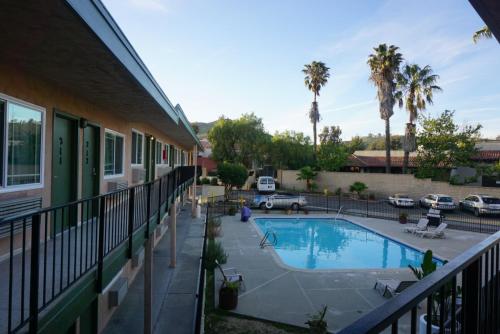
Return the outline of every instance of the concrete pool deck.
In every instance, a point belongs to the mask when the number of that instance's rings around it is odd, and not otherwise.
[[[324,305],[328,305],[327,320],[330,331],[336,331],[348,325],[363,315],[387,301],[373,289],[376,280],[380,278],[415,279],[410,269],[345,270],[304,270],[287,267],[279,261],[272,247],[260,248],[261,233],[253,223],[241,223],[238,216],[224,216],[222,220],[222,235],[220,239],[228,256],[228,261],[223,267],[234,267],[244,275],[245,290],[240,292],[238,306],[234,313],[301,326],[307,321],[308,315],[316,313]],[[394,221],[387,221],[378,219],[349,216],[341,216],[344,218],[420,250],[432,249],[436,256],[445,259],[451,259],[487,237],[489,235],[455,230],[446,230],[446,239],[423,239],[402,231],[404,226]],[[308,218],[318,217],[327,218],[334,215],[312,215],[306,216],[302,214],[288,216],[271,214],[267,215],[256,214],[255,218],[291,217]],[[216,272],[216,292],[222,279],[220,273]],[[405,332],[406,327],[404,317],[400,323],[400,332]]]

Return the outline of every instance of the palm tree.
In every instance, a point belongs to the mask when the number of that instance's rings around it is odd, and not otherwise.
[[[370,67],[371,71],[370,79],[377,88],[377,94],[379,102],[379,108],[380,116],[385,122],[385,129],[386,169],[386,173],[390,173],[391,169],[391,159],[390,152],[391,148],[390,125],[390,118],[393,114],[393,107],[396,101],[394,96],[396,88],[395,78],[399,70],[399,66],[403,59],[402,54],[398,52],[399,48],[393,45],[380,44],[378,47],[374,48],[375,54],[370,54],[367,62]]]
[[[483,38],[490,39],[494,36],[493,35],[490,29],[486,26],[483,27],[483,28],[477,31],[473,34],[473,42],[476,43],[481,39]]]
[[[318,107],[316,99],[320,94],[320,88],[326,84],[330,75],[328,67],[322,62],[313,61],[311,64],[306,64],[302,71],[305,75],[304,83],[307,88],[314,93],[314,99],[310,110],[309,115],[310,120],[313,125],[313,133],[314,152],[316,155],[317,147],[317,124],[320,120],[320,116]]]
[[[405,135],[403,143],[404,154],[403,169],[403,173],[407,173],[410,152],[416,151],[416,144],[415,133],[416,127],[414,123],[418,116],[418,112],[426,109],[426,104],[433,104],[433,93],[437,91],[443,91],[436,83],[440,76],[434,74],[429,64],[422,68],[415,64],[405,64],[397,76],[397,85],[398,91],[395,95],[399,103],[399,107],[402,108],[404,104],[409,114],[409,121],[406,125]]]

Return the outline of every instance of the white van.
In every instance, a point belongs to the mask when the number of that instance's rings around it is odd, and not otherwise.
[[[258,178],[257,185],[257,190],[260,192],[274,192],[275,190],[275,185],[274,178],[269,176],[262,176]]]

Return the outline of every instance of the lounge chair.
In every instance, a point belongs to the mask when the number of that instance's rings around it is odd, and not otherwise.
[[[429,220],[426,218],[421,218],[416,225],[409,226],[404,228],[404,231],[410,233],[414,233],[417,231],[422,231],[427,229],[427,224],[428,226]]]
[[[443,238],[445,237],[444,230],[446,229],[447,225],[446,223],[442,223],[436,228],[431,230],[423,231],[416,231],[415,234],[421,236],[422,238],[426,237],[433,238]]]
[[[380,279],[376,281],[374,288],[384,297],[392,297],[397,295],[410,286],[416,282],[416,280],[406,281],[402,281],[394,279]]]
[[[231,282],[240,282],[240,286],[244,292],[245,286],[242,273],[236,272],[238,271],[234,268],[227,268],[223,269],[221,265],[219,264],[217,260],[215,260],[215,262],[221,273],[223,277],[224,281]]]

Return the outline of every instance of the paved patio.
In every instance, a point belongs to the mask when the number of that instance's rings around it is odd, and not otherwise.
[[[261,234],[253,223],[242,223],[235,217],[222,217],[223,234],[220,239],[228,255],[227,267],[235,267],[244,275],[246,290],[240,292],[239,304],[234,312],[255,317],[302,326],[310,314],[316,313],[324,305],[328,305],[327,320],[331,331],[339,330],[386,301],[373,288],[375,281],[379,278],[415,279],[410,269],[350,270],[327,270],[317,271],[293,269],[280,263],[272,247],[259,248]],[[377,219],[345,216],[345,218],[421,250],[432,249],[436,255],[444,259],[451,259],[488,236],[483,234],[453,230],[446,230],[446,240],[422,239],[403,232],[403,226],[396,222]],[[400,322],[400,331],[404,332],[409,329],[405,323],[404,318]],[[219,286],[221,278],[218,272],[216,278],[216,290]],[[310,215],[309,217],[334,217],[331,215]],[[268,218],[284,215],[263,215]],[[305,217],[303,214],[291,217]]]

